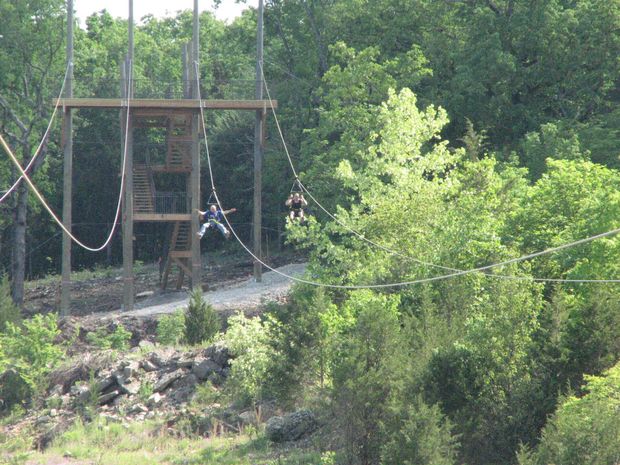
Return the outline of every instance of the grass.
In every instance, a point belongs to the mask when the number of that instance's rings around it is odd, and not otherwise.
[[[24,450],[16,447],[12,450],[13,463],[21,463],[29,465],[42,465],[52,463],[63,463],[63,457],[69,458],[73,464],[114,465],[152,465],[156,464],[179,465],[256,465],[322,465],[320,453],[289,446],[285,448],[273,446],[262,434],[250,436],[243,434],[216,437],[207,439],[198,437],[174,437],[166,433],[159,423],[155,421],[133,424],[107,423],[101,419],[86,425],[79,422],[72,428],[54,441],[51,447],[44,452],[32,452],[26,455]]]

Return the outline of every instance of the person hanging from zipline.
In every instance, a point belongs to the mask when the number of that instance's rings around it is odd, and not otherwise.
[[[307,206],[308,204],[303,195],[303,193],[295,192],[290,194],[285,204],[290,209],[289,216],[290,220],[293,221],[298,217],[300,222],[304,222],[305,218],[303,208]]]
[[[204,211],[197,210],[200,216],[200,218],[205,220],[200,229],[196,234],[201,240],[208,228],[217,228],[227,240],[229,239],[231,234],[226,228],[224,224],[225,220],[224,216],[230,213],[237,212],[236,208],[223,211],[214,204],[212,204],[208,210],[203,212]]]

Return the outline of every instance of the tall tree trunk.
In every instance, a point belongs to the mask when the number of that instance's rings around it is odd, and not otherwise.
[[[24,296],[24,286],[26,262],[26,230],[28,197],[28,188],[25,182],[22,182],[18,188],[17,193],[17,203],[15,213],[15,222],[13,232],[13,243],[14,249],[13,258],[14,262],[13,267],[12,294],[13,299],[16,305],[23,306]]]

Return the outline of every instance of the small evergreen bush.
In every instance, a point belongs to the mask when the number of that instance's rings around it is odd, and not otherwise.
[[[220,330],[221,324],[217,315],[213,307],[204,300],[201,290],[197,289],[192,292],[188,308],[185,315],[185,339],[190,344],[198,344],[210,341]]]
[[[157,341],[163,345],[178,345],[183,340],[185,333],[185,315],[181,309],[177,309],[173,314],[163,316],[159,319],[157,327]]]

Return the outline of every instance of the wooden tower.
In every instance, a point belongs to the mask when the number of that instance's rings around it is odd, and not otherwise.
[[[180,271],[175,285],[180,288],[186,275],[190,280],[190,287],[195,288],[201,285],[201,266],[200,243],[195,233],[199,228],[199,217],[191,212],[201,208],[200,163],[200,142],[203,132],[201,111],[244,110],[256,112],[255,149],[255,167],[262,168],[266,111],[272,103],[262,99],[262,79],[258,71],[262,63],[262,0],[260,4],[257,56],[257,87],[255,100],[229,100],[201,99],[196,83],[195,66],[198,61],[198,0],[194,0],[194,24],[192,42],[183,49],[184,77],[183,98],[169,99],[155,99],[133,98],[132,90],[128,96],[126,83],[132,81],[128,75],[133,59],[133,0],[129,0],[129,52],[121,70],[121,98],[73,98],[71,85],[59,104],[64,109],[65,145],[63,222],[69,226],[71,222],[72,130],[71,123],[73,111],[86,108],[105,109],[119,109],[122,134],[127,123],[125,175],[125,188],[123,194],[123,310],[133,310],[135,296],[133,266],[134,223],[145,222],[169,223],[171,232],[161,288],[166,287],[173,265]],[[165,157],[153,161],[148,153],[139,153],[134,150],[134,129],[154,128],[165,133]],[[70,314],[70,290],[71,250],[68,237],[63,237],[63,268],[61,314]],[[181,192],[163,192],[157,184],[157,178],[175,177],[177,182],[185,187]],[[261,178],[259,173],[255,178],[255,199],[254,210],[255,228],[260,232],[260,214]],[[71,62],[73,54],[72,45],[72,31],[68,31],[67,59]],[[255,254],[260,257],[260,235],[254,245]],[[69,24],[72,24],[72,0],[68,0]],[[260,265],[255,270],[256,279],[260,281]]]

